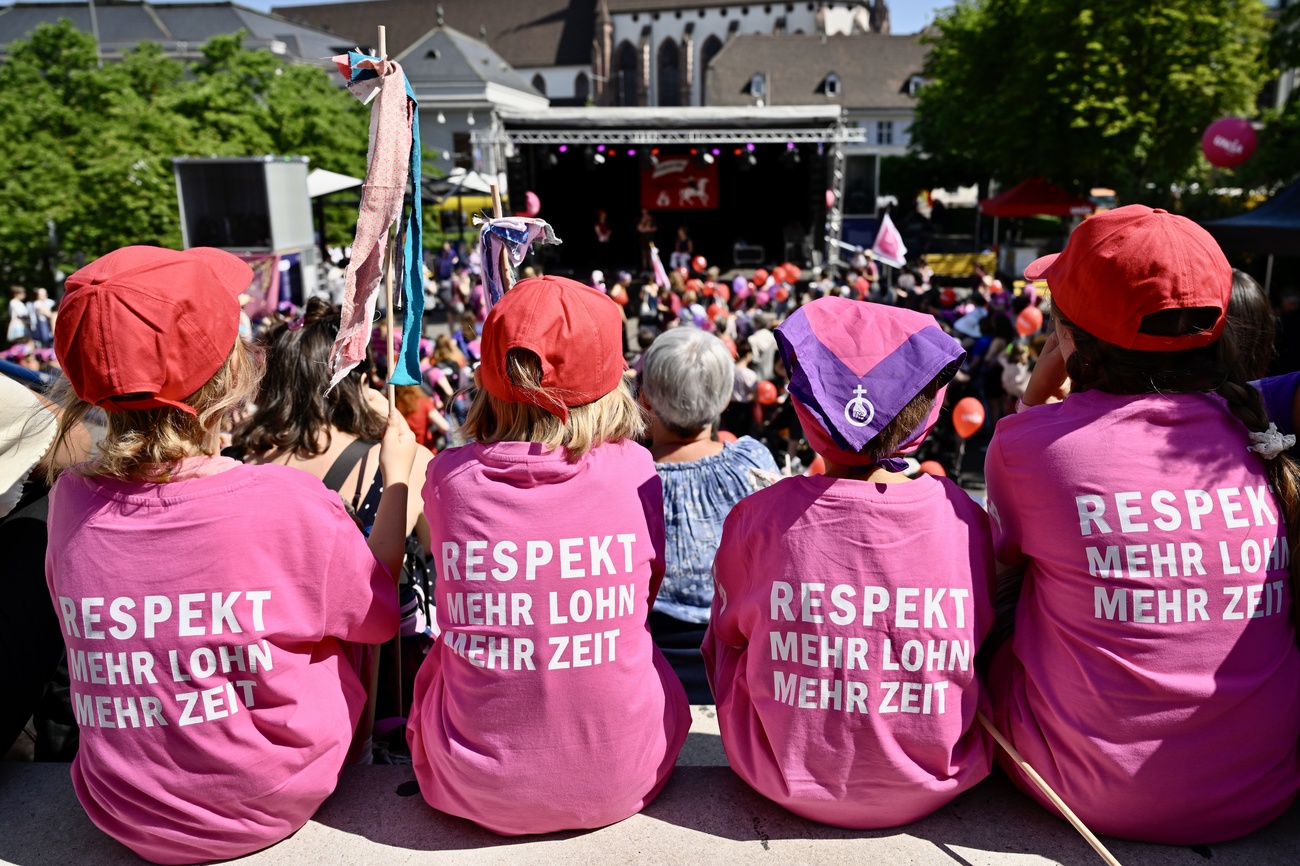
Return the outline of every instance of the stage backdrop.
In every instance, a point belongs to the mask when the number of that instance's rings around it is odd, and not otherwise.
[[[699,210],[716,209],[719,205],[718,174],[716,163],[700,166],[694,165],[688,156],[665,156],[652,168],[642,168],[641,173],[641,207],[653,210]]]

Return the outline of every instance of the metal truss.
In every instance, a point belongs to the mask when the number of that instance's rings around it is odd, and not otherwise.
[[[511,129],[473,134],[474,140],[485,144],[536,145],[656,145],[660,146],[689,145],[783,144],[794,143],[862,144],[866,142],[865,130],[857,127],[847,127],[836,124],[825,128],[773,129],[583,129],[539,130]]]

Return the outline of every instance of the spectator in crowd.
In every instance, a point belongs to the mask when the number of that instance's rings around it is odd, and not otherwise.
[[[986,456],[988,502],[998,562],[1025,568],[1012,638],[998,649],[988,673],[997,726],[1089,828],[1106,835],[1167,844],[1211,843],[1248,834],[1287,810],[1300,788],[1300,661],[1293,625],[1294,548],[1300,525],[1296,466],[1283,452],[1295,442],[1271,425],[1257,391],[1247,385],[1236,336],[1225,324],[1233,283],[1232,270],[1211,235],[1184,217],[1134,204],[1095,216],[1077,228],[1063,252],[1031,264],[1025,277],[1047,279],[1057,328],[1036,366],[1023,400],[1030,408],[999,423]],[[1014,765],[1006,771],[1033,798],[1043,798]]]
[[[714,439],[717,422],[733,391],[736,366],[720,339],[700,329],[684,326],[667,332],[654,341],[641,360],[641,399],[650,415],[650,450],[663,485],[664,513],[666,526],[665,573],[650,618],[651,633],[680,678],[692,703],[712,703],[699,650],[713,600],[712,566],[724,520],[735,503],[758,488],[751,469],[775,475],[778,469],[767,447],[745,435],[728,445]]]
[[[122,661],[117,683],[73,675],[73,704],[81,726],[79,751],[71,769],[74,790],[93,823],[148,861],[177,864],[234,858],[268,847],[299,829],[334,789],[365,702],[361,645],[387,641],[397,629],[396,575],[402,563],[406,490],[415,444],[399,414],[389,413],[378,463],[388,481],[367,545],[334,495],[304,473],[277,466],[245,466],[217,454],[221,418],[254,393],[260,362],[239,337],[239,294],[252,280],[251,268],[228,253],[202,248],[182,252],[138,245],[110,253],[69,277],[55,346],[67,376],[55,449],[97,405],[107,412],[107,433],[88,461],[60,475],[50,495],[48,576],[72,670],[85,668],[87,655]],[[241,676],[217,675],[220,657]],[[112,352],[101,342],[111,332]]]
[[[904,455],[917,449],[939,416],[945,388],[965,354],[927,315],[839,298],[822,298],[796,311],[776,332],[790,375],[790,400],[814,449],[825,463],[825,475],[789,477],[738,502],[726,520],[714,567],[716,590],[703,652],[717,704],[722,739],[731,767],[760,793],[802,817],[856,830],[891,827],[923,818],[984,778],[990,770],[992,742],[974,718],[988,699],[970,661],[992,623],[994,567],[988,519],[979,505],[945,478],[903,475]],[[920,649],[939,645],[962,649],[962,657],[931,658],[925,673],[894,673],[901,661],[908,671],[920,671]],[[907,598],[929,600],[923,618]],[[810,657],[820,662],[820,671],[805,666]]]
[[[664,570],[663,490],[649,454],[633,441],[644,430],[641,415],[624,379],[620,309],[609,297],[571,280],[549,277],[520,281],[494,305],[485,323],[478,392],[461,432],[468,444],[438,454],[422,491],[438,557],[437,608],[444,629],[419,671],[407,732],[420,790],[429,805],[507,836],[597,827],[625,819],[653,800],[667,780],[691,723],[683,688],[651,639],[646,622]],[[491,628],[480,627],[479,601],[491,604]]]

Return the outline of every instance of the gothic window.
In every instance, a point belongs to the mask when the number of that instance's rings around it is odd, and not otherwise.
[[[657,55],[657,82],[658,86],[657,101],[659,106],[681,106],[681,90],[680,51],[675,40],[665,39],[659,48]]]
[[[589,78],[585,72],[579,72],[575,78],[574,87],[574,96],[577,101],[585,104],[588,100],[590,96],[590,82]]]
[[[616,100],[618,106],[638,106],[638,58],[636,49],[630,42],[625,41],[619,45],[616,55],[615,73],[616,83]]]

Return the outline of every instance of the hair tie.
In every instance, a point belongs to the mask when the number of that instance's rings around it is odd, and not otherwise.
[[[1260,454],[1265,460],[1272,460],[1295,445],[1297,440],[1294,434],[1282,434],[1277,428],[1275,423],[1270,422],[1268,428],[1261,432],[1250,432],[1249,437],[1252,444],[1248,446],[1248,450]]]

